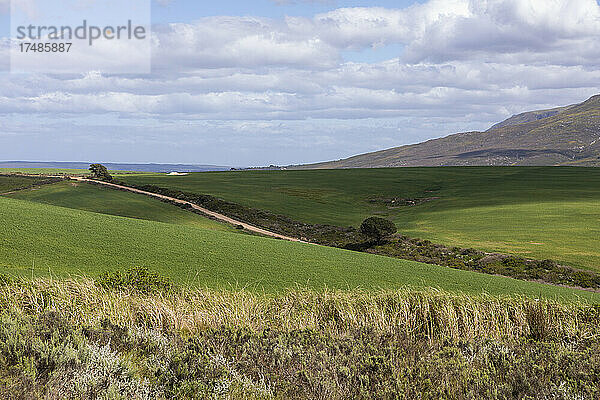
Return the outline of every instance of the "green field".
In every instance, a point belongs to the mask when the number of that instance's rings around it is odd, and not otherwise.
[[[149,197],[90,184],[65,181],[15,193],[7,196],[12,198],[100,213],[146,220],[187,225],[213,230],[234,231],[233,227],[212,220]]]
[[[0,194],[9,192],[18,189],[28,187],[44,180],[44,178],[31,177],[11,176],[0,176]]]
[[[314,245],[295,243],[228,232],[212,231],[195,227],[113,216],[0,197],[0,271],[15,276],[95,276],[102,272],[128,268],[135,265],[148,267],[172,278],[178,283],[216,288],[248,288],[255,290],[277,291],[298,285],[311,288],[394,288],[410,285],[416,287],[437,287],[448,290],[475,293],[483,291],[493,294],[509,294],[520,293],[528,295],[571,298],[580,297],[600,302],[599,294],[481,274]]]
[[[572,167],[451,167],[445,168],[410,168],[286,171],[256,171],[197,173],[179,177],[151,174],[118,177],[124,182],[139,184],[150,184],[192,192],[216,195],[226,200],[287,215],[303,222],[358,226],[366,216],[377,215],[392,219],[397,225],[400,232],[409,236],[426,238],[439,243],[507,253],[540,259],[551,258],[576,267],[600,270],[600,249],[597,245],[597,239],[600,235],[600,169]],[[420,205],[395,207],[383,198],[429,198],[431,200]]]

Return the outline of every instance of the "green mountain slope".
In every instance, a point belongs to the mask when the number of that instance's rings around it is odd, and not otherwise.
[[[296,168],[362,168],[416,166],[475,166],[506,165],[573,165],[600,166],[600,94],[580,104],[549,110],[535,111],[514,116],[484,132],[472,132],[460,133],[418,144],[399,147],[356,156],[342,160],[302,166]]]

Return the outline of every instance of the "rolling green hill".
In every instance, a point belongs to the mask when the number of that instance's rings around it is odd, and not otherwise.
[[[32,190],[21,191],[7,196],[12,198],[100,213],[147,220],[193,226],[212,230],[231,231],[236,230],[229,225],[217,222],[152,198],[128,192],[119,191],[91,184],[66,181],[50,185],[46,185]]]
[[[0,175],[0,194],[9,192],[15,190],[32,186],[43,182],[47,180],[46,178],[40,177],[12,176],[14,175]]]
[[[138,184],[151,184],[190,192],[210,194],[248,206],[269,210],[286,215],[303,222],[358,226],[366,216],[378,215],[394,220],[401,233],[414,237],[420,237],[444,244],[513,254],[540,259],[551,258],[576,267],[600,270],[600,249],[597,245],[597,238],[600,234],[600,170],[593,168],[557,167],[482,167],[448,168],[403,168],[295,171],[254,171],[214,173],[198,173],[180,177],[171,177],[159,174],[119,177],[122,181]],[[417,205],[411,206],[403,205],[405,199],[417,199]]]
[[[460,133],[412,145],[403,146],[360,155],[341,160],[300,166],[294,168],[366,168],[412,166],[466,166],[515,165],[567,165],[600,166],[600,94],[582,103],[554,109],[528,112],[514,116],[484,132],[472,132]]]
[[[0,272],[28,277],[52,275],[60,277],[78,275],[95,276],[105,271],[129,268],[134,265],[145,266],[170,277],[179,283],[217,288],[244,287],[254,290],[273,292],[299,285],[311,288],[395,288],[407,285],[418,287],[438,287],[442,289],[472,293],[484,291],[493,294],[509,294],[520,293],[532,296],[559,296],[567,298],[581,297],[596,302],[600,300],[599,294],[475,273],[326,247],[282,241],[227,232],[212,231],[189,226],[126,218],[0,197]]]

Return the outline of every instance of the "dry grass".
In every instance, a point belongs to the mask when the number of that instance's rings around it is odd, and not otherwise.
[[[267,329],[289,331],[304,329],[314,329],[338,336],[345,336],[362,329],[409,338],[449,339],[454,340],[486,339],[518,339],[524,337],[539,339],[597,338],[600,332],[600,307],[582,303],[565,304],[549,300],[539,300],[522,297],[497,297],[485,295],[473,296],[447,293],[435,290],[359,291],[325,291],[293,290],[281,295],[265,295],[242,291],[227,291],[180,289],[173,292],[144,295],[133,292],[102,289],[89,279],[68,280],[39,279],[26,283],[0,286],[0,307],[10,313],[33,315],[43,312],[54,312],[74,325],[97,326],[105,318],[122,327],[194,333],[210,328],[228,327],[261,331]]]

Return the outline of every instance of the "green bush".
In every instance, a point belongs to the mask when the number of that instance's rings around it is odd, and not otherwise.
[[[376,217],[371,217],[364,220],[361,225],[360,230],[364,235],[373,239],[379,243],[384,239],[392,235],[398,231],[394,223],[388,220],[382,218]]]
[[[172,290],[173,285],[170,279],[150,271],[144,267],[135,267],[124,272],[118,271],[110,273],[105,273],[99,276],[95,281],[96,285],[105,289],[126,290],[130,290],[144,294],[150,294],[156,292],[167,292]]]

